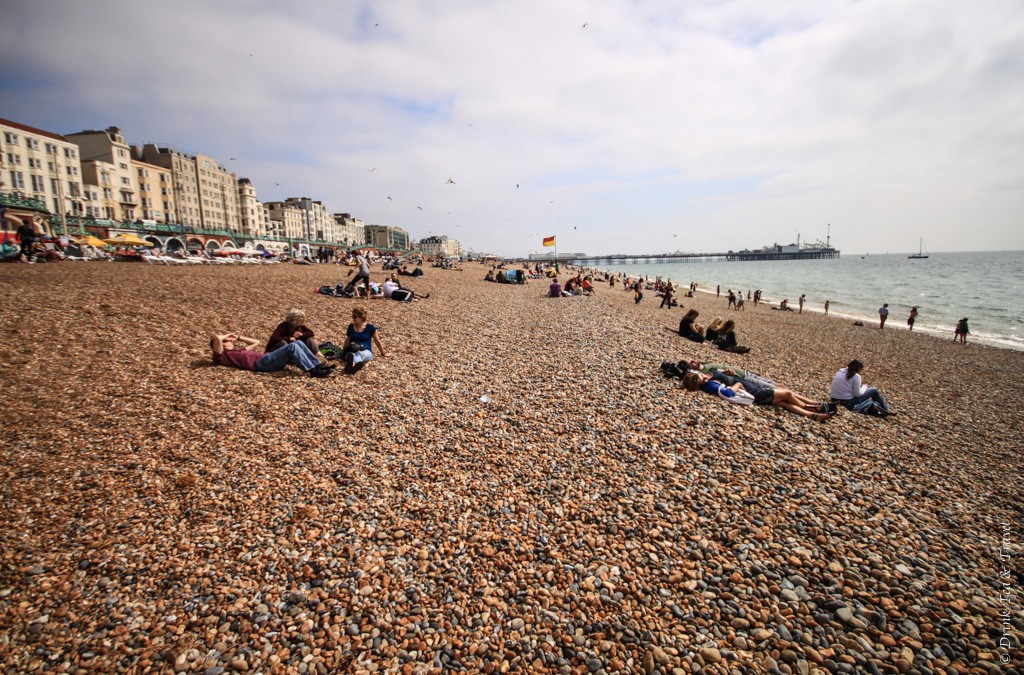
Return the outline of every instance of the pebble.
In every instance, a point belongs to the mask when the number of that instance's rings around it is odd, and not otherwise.
[[[0,593],[0,661],[5,672],[298,672],[794,672],[980,672],[1021,668],[1020,640],[999,652],[996,631],[1002,607],[992,553],[1003,544],[998,526],[1018,516],[1022,393],[1004,373],[1020,372],[1024,356],[973,345],[951,359],[946,342],[896,331],[881,338],[812,316],[783,317],[748,306],[740,327],[754,351],[735,360],[817,398],[825,396],[839,353],[867,360],[871,378],[906,415],[886,422],[843,413],[821,425],[778,410],[733,408],[710,397],[685,393],[657,371],[660,361],[723,356],[707,345],[684,345],[661,327],[680,315],[601,288],[597,297],[547,302],[538,283],[512,287],[483,283],[480,265],[458,272],[431,269],[412,286],[432,294],[417,304],[367,303],[388,352],[355,376],[313,381],[292,370],[267,375],[210,367],[206,333],[218,327],[262,337],[290,307],[302,307],[318,336],[340,343],[352,303],[307,292],[340,275],[335,266],[264,266],[197,269],[63,264],[0,267],[0,280],[12,287],[0,315],[27,335],[48,335],[45,345],[12,337],[0,342],[0,361],[18,370],[5,396],[2,475],[8,531],[18,536],[0,550],[6,574]],[[724,309],[701,294],[683,302],[710,318]],[[61,344],[60,387],[37,386],[53,376],[52,344]],[[274,289],[244,304],[224,288]],[[1019,633],[1024,616],[1009,617]]]

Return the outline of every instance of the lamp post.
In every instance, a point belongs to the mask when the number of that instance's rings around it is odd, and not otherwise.
[[[66,223],[65,206],[63,192],[63,185],[61,172],[61,168],[58,157],[58,147],[53,143],[54,166],[56,171],[57,177],[56,181],[58,190],[58,204],[60,213],[62,229],[62,234],[66,236],[67,232]]]

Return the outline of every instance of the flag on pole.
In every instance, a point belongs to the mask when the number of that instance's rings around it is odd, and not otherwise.
[[[543,246],[547,247],[550,246],[555,246],[555,236],[550,236],[552,237],[545,237],[543,240]]]

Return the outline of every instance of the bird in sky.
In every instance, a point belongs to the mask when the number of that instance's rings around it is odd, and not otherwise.
[[[446,182],[445,184],[455,184],[455,183],[452,178],[449,178]]]
[[[418,209],[422,211],[424,209],[420,206],[417,206],[417,210]]]
[[[376,171],[376,167],[367,170],[368,172],[372,172]]]
[[[516,185],[517,190],[520,186],[520,184],[516,184]]]
[[[588,25],[588,23],[584,23],[581,27],[581,30],[586,28]]]
[[[673,234],[673,236],[675,239],[678,235],[677,234]]]
[[[230,161],[236,161],[237,158],[233,157],[229,157]]]
[[[393,201],[391,196],[389,196],[385,197],[389,200]]]

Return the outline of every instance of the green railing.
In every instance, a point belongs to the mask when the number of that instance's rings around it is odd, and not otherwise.
[[[47,213],[49,212],[44,202],[42,201],[22,196],[20,197],[10,193],[0,193],[0,202],[6,206],[20,207]]]

